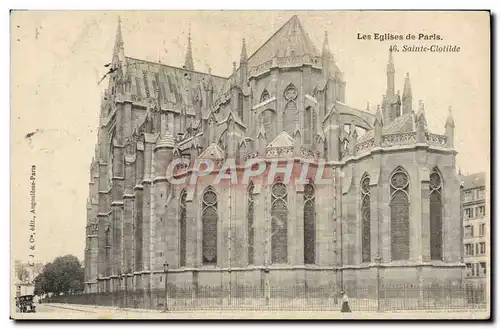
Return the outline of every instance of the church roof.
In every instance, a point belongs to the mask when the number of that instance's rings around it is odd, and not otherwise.
[[[254,53],[248,58],[248,66],[251,67],[258,65],[272,59],[273,57],[302,56],[306,54],[313,56],[319,56],[319,53],[312,41],[304,29],[297,15],[294,15],[276,32]]]
[[[142,99],[147,98],[157,99],[155,90],[159,82],[159,86],[161,99],[166,101],[171,104],[180,105],[192,106],[196,88],[201,91],[202,102],[206,102],[202,84],[208,81],[209,74],[171,66],[128,57],[126,57],[126,68],[127,74],[131,79],[132,89],[132,95],[141,97]],[[214,89],[214,94],[218,93],[224,83],[228,79],[218,76],[212,75],[212,81]],[[146,88],[145,81],[147,81],[147,90]]]
[[[215,160],[224,159],[224,151],[215,143],[211,143],[199,156],[200,159],[210,159]]]
[[[267,148],[283,147],[294,146],[294,139],[285,131],[283,131],[275,137],[273,141],[270,142],[267,146]]]
[[[383,126],[382,130],[382,134],[386,135],[389,134],[394,134],[412,131],[414,131],[413,124],[413,117],[412,113],[408,113],[398,117],[391,122],[387,126]],[[374,130],[369,130],[363,135],[358,139],[358,143],[368,140],[374,136]],[[411,127],[411,129],[408,128]]]

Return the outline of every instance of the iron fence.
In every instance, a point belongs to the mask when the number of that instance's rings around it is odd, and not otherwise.
[[[184,286],[168,285],[168,295],[163,289],[105,292],[54,296],[45,299],[41,302],[107,306],[126,308],[163,310],[166,299],[168,311],[219,310],[300,310],[308,311],[319,310],[340,310],[341,298],[339,291],[331,286],[318,287],[292,286],[269,287],[232,285],[230,289],[226,286],[216,286],[198,287],[191,285]],[[395,285],[376,287],[349,287],[346,291],[349,298],[350,308],[355,311],[433,310],[452,310],[483,309],[487,307],[488,299],[485,285],[439,286]]]

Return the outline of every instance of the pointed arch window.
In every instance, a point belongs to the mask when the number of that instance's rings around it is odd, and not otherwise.
[[[311,133],[312,129],[312,116],[311,112],[312,112],[310,107],[307,107],[304,112],[304,128],[303,126],[304,134],[304,144],[307,145],[311,144],[312,138]]]
[[[139,271],[142,270],[142,264],[143,236],[142,237],[143,229],[143,225],[142,227],[143,222],[142,218],[143,214],[143,199],[141,194],[135,200],[135,205],[134,210],[135,214],[134,233],[134,241],[135,259],[134,257],[135,263],[135,271]]]
[[[273,140],[276,134],[275,129],[275,120],[276,116],[274,111],[270,109],[265,109],[260,116],[260,120],[262,123],[264,127],[266,135],[266,140],[269,142]]]
[[[272,203],[271,208],[271,257],[272,263],[276,264],[288,262],[288,238],[287,225],[288,219],[287,196],[287,186],[280,181],[278,181],[273,184],[271,192],[271,199]]]
[[[187,209],[186,200],[187,194],[185,190],[182,190],[180,198],[179,217],[179,267],[186,267],[186,253],[187,247],[186,242],[186,229]]]
[[[370,208],[370,187],[369,185],[370,181],[370,177],[366,174],[361,181],[361,210],[362,232],[362,262],[370,262],[371,258],[371,226],[370,219],[371,215]]]
[[[269,93],[265,88],[261,95],[260,101],[261,103],[269,99],[270,99],[270,95]]]
[[[443,214],[442,191],[442,178],[437,168],[434,168],[430,175],[430,198],[430,246],[431,260],[442,260],[442,247],[443,239],[442,235],[443,231],[442,212]]]
[[[315,199],[315,187],[310,183],[304,186],[304,207],[303,211],[304,225],[304,264],[315,264],[316,236],[316,222]]]
[[[202,199],[202,230],[203,234],[202,239],[202,263],[205,265],[217,265],[217,225],[218,219],[217,206],[218,204],[217,195],[211,186],[204,192]]]
[[[283,117],[283,127],[286,132],[291,136],[294,134],[296,127],[297,104],[293,101],[288,101],[285,107]]]
[[[255,233],[254,226],[254,194],[253,196],[254,188],[254,184],[251,182],[247,192],[247,234],[248,256],[248,265],[254,264],[254,238],[255,240],[254,231]]]
[[[391,199],[390,203],[391,215],[391,257],[392,261],[403,260],[409,260],[409,199],[409,178],[407,173],[400,166],[392,173],[390,180],[390,187]]]

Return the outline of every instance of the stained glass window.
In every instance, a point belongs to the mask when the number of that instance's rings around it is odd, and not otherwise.
[[[397,168],[391,176],[390,181],[391,200],[390,204],[391,212],[391,258],[393,261],[409,259],[409,193],[409,179],[407,173],[401,168]]]
[[[293,101],[288,101],[285,107],[283,118],[284,117],[283,121],[284,125],[283,126],[285,131],[292,137],[294,133],[296,128],[296,123],[297,107],[295,102]]]
[[[431,260],[442,260],[442,190],[442,182],[441,175],[435,167],[430,175],[430,246]]]
[[[288,259],[288,254],[287,249],[288,245],[287,222],[288,217],[287,200],[287,188],[283,183],[278,181],[272,187],[271,223],[271,245],[272,263],[287,263]]]
[[[218,219],[217,208],[217,196],[212,187],[208,187],[203,195],[202,202],[202,223],[203,227],[202,256],[202,260],[203,264],[217,264],[217,223]]]
[[[304,221],[304,264],[314,264],[315,262],[316,233],[315,191],[313,184],[307,184],[304,188],[304,207],[303,211]]]
[[[251,182],[248,189],[247,204],[247,236],[248,242],[247,240],[248,250],[248,264],[254,264],[254,194],[253,196],[254,186]]]
[[[186,200],[187,193],[183,190],[180,197],[179,220],[179,267],[185,267],[186,265],[186,219],[187,215]]]
[[[143,217],[142,209],[143,201],[141,194],[136,197],[135,213],[134,234],[135,264],[135,271],[139,271],[142,270],[142,251],[143,247],[142,245],[143,239],[142,234],[143,230],[142,223],[142,215]]]
[[[370,208],[370,185],[369,187],[370,177],[366,174],[361,181],[361,203],[362,237],[362,262],[371,262],[371,232],[370,219],[371,215]]]

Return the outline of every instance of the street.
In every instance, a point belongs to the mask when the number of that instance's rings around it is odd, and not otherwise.
[[[342,313],[335,311],[306,312],[294,311],[279,312],[271,311],[225,311],[170,312],[130,309],[123,309],[108,307],[67,304],[37,304],[37,313],[16,313],[13,318],[22,319],[274,319],[278,318],[287,319],[381,319],[386,318],[397,319],[488,319],[488,312],[484,311],[478,311],[474,312],[465,310],[452,312],[426,311],[396,312],[364,312]]]

